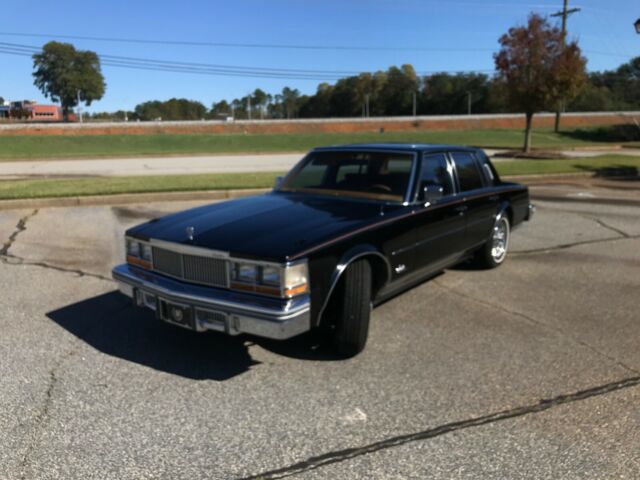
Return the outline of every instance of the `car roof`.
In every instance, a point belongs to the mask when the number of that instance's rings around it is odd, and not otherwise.
[[[467,151],[474,152],[480,150],[477,148],[457,145],[410,143],[394,143],[375,143],[338,145],[318,147],[313,149],[313,151],[352,151],[365,150],[388,151],[425,152],[458,151]]]

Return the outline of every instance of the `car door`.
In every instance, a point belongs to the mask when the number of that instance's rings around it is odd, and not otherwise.
[[[450,155],[454,168],[459,194],[462,198],[462,207],[466,223],[465,233],[462,239],[462,246],[464,250],[468,250],[484,243],[489,237],[493,225],[499,202],[499,195],[495,193],[482,171],[478,161],[472,151],[451,151]]]
[[[420,173],[418,180],[418,195],[417,200],[420,204],[417,213],[418,220],[416,254],[421,267],[422,271],[436,270],[452,262],[463,250],[462,239],[465,229],[465,219],[456,202],[456,189],[453,176],[453,167],[446,153],[425,153],[422,159]],[[421,195],[425,187],[438,186],[442,187],[442,198],[432,204],[426,203]]]

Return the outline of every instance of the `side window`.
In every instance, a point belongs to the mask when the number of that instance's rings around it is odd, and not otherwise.
[[[482,178],[476,162],[472,154],[464,152],[454,152],[451,154],[455,163],[461,191],[467,191],[482,188],[483,186]]]
[[[487,156],[482,152],[476,153],[476,157],[479,161],[482,166],[482,168],[486,180],[489,185],[495,185],[496,177],[493,169]]]
[[[423,156],[421,172],[421,180],[420,185],[433,184],[443,186],[443,195],[448,195],[453,193],[453,185],[451,176],[446,159],[445,154],[431,154]]]

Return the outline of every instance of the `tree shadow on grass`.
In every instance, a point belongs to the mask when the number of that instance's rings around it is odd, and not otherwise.
[[[594,167],[577,164],[573,166],[580,170],[593,173],[593,176],[597,178],[606,178],[607,180],[624,181],[640,181],[640,174],[638,169],[636,166],[628,165],[611,165],[604,167]]]
[[[640,141],[640,128],[632,124],[619,125],[605,126],[597,128],[585,129],[578,129],[559,132],[559,135],[569,138],[588,142],[601,143],[616,143],[636,141]]]

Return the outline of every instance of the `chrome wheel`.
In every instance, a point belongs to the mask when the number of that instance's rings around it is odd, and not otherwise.
[[[499,217],[494,225],[491,243],[491,257],[496,264],[502,263],[506,256],[508,248],[509,238],[509,223],[507,217]]]

